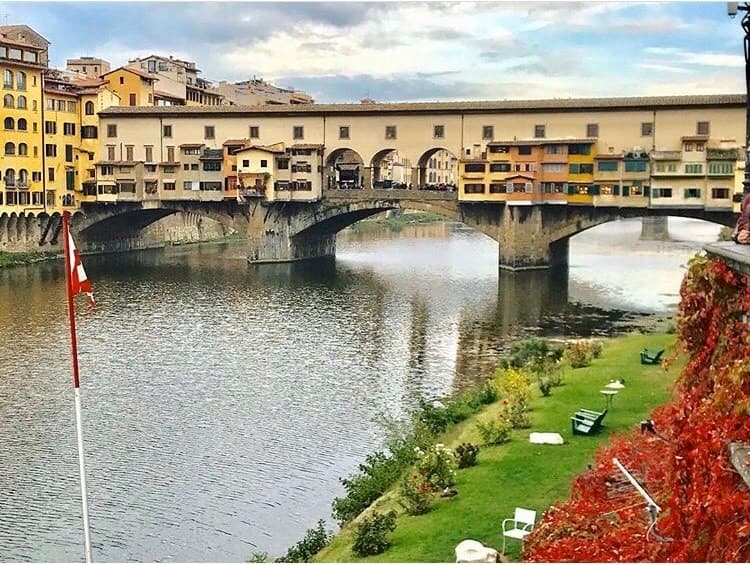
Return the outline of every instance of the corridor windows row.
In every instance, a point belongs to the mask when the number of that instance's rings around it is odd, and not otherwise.
[[[8,89],[14,89],[22,91],[27,90],[27,76],[25,72],[19,71],[14,75],[13,71],[9,69],[5,69],[3,73],[3,88]],[[31,84],[36,87],[36,77],[34,76]],[[14,83],[14,77],[15,79],[15,86]]]
[[[27,120],[24,118],[19,118],[17,122],[11,117],[5,117],[3,124],[5,130],[12,130],[16,129],[20,131],[27,131]],[[33,130],[35,133],[37,129],[36,122],[34,122],[33,125],[34,126]]]
[[[14,99],[13,95],[9,94],[5,94],[3,98],[3,107],[11,109],[13,108],[22,109],[27,109],[27,99],[25,96],[21,95]],[[36,101],[33,101],[33,110],[36,110]]]

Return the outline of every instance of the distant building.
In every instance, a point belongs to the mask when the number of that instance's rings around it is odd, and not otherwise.
[[[167,57],[156,55],[151,55],[141,59],[137,58],[129,61],[125,67],[146,73],[156,80],[154,89],[155,105],[163,105],[216,106],[222,103],[222,95],[212,87],[211,83],[199,77],[200,70],[196,67],[196,63],[175,58],[171,56]]]
[[[97,79],[111,70],[111,67],[109,62],[103,59],[89,56],[83,56],[83,57],[72,59],[68,59],[66,62],[66,70],[77,73],[88,78]]]
[[[442,149],[438,151],[428,160],[425,175],[426,183],[432,185],[436,184],[457,185],[458,162],[458,158],[449,151]]]
[[[226,104],[234,105],[249,106],[271,104],[310,104],[314,102],[311,96],[301,91],[277,87],[261,79],[254,78],[250,80],[235,83],[219,82],[216,89],[224,98]]]
[[[126,67],[119,67],[101,76],[107,82],[110,90],[118,96],[122,105],[133,106],[153,106],[155,103],[155,86],[156,78],[139,70]]]

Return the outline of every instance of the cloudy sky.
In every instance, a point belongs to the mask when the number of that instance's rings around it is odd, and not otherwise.
[[[744,66],[740,22],[726,17],[726,3],[592,2],[424,2],[177,3],[45,3],[0,1],[0,22],[29,24],[51,42],[51,64],[64,68],[66,58],[87,55],[103,57],[118,67],[130,58],[155,53],[196,61],[208,80],[241,80],[256,76],[310,93],[319,102],[352,102],[368,96],[379,101],[407,101],[725,93],[744,93]]]

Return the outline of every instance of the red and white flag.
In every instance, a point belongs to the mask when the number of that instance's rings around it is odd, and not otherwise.
[[[72,236],[68,230],[69,257],[70,285],[71,297],[83,292],[88,295],[90,309],[95,306],[92,287],[88,280],[80,257],[80,253],[75,246]]]

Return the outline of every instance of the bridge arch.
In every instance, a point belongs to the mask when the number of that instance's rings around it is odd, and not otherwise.
[[[374,189],[385,188],[408,188],[412,183],[412,161],[395,147],[389,147],[377,151],[372,157],[369,164],[371,180],[371,185],[365,187]]]
[[[418,158],[417,167],[412,173],[413,181],[413,186],[421,190],[444,190],[457,191],[458,167],[458,157],[450,150],[445,147],[437,146],[427,150]],[[435,163],[431,162],[435,157]],[[431,164],[437,165],[431,168]]]
[[[339,189],[360,189],[365,187],[365,175],[366,171],[365,162],[361,155],[356,151],[348,147],[340,147],[332,151],[326,159],[324,167],[325,175],[324,182],[324,186],[326,190]]]

